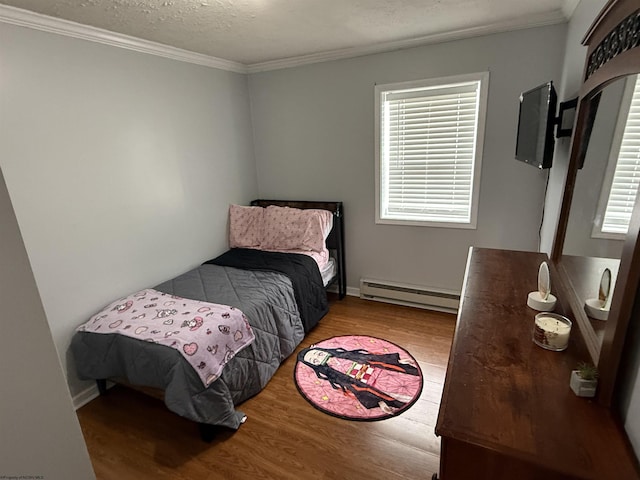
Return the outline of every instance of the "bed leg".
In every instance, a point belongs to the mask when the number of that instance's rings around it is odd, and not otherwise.
[[[97,379],[96,382],[99,393],[101,396],[106,395],[107,391],[107,383],[106,379]]]
[[[207,443],[211,443],[215,436],[217,432],[217,428],[213,425],[202,423],[198,423],[200,434],[202,440]]]

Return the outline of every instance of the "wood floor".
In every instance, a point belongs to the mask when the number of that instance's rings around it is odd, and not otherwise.
[[[369,335],[386,339],[404,347],[418,360],[424,376],[424,387],[419,401],[398,417],[376,422],[354,422],[333,417],[316,410],[299,395],[293,382],[294,354],[281,366],[265,390],[239,407],[249,418],[237,432],[224,431],[208,444],[201,441],[196,425],[169,412],[160,401],[123,387],[113,387],[106,396],[95,399],[77,412],[98,480],[190,479],[340,479],[429,479],[438,469],[440,444],[434,430],[456,318],[451,315],[346,297],[343,301],[331,300],[331,311],[305,339],[299,349],[332,336],[351,334]]]

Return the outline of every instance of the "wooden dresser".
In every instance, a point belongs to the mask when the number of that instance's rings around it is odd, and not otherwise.
[[[569,386],[570,373],[578,363],[589,359],[579,328],[573,326],[569,346],[564,352],[547,351],[532,343],[532,328],[536,311],[526,306],[527,293],[537,289],[537,275],[539,264],[547,259],[545,254],[472,248],[469,253],[457,322],[435,434],[441,437],[440,480],[490,479],[520,480],[573,478],[623,480],[640,478],[636,460],[623,429],[615,420],[612,412],[591,400],[575,396]],[[554,272],[552,268],[552,288],[560,303],[563,294],[553,286]],[[565,312],[560,304],[555,311]]]

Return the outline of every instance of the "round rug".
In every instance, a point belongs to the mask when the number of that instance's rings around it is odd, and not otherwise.
[[[368,421],[380,420],[399,415],[413,405],[420,395],[423,384],[422,373],[416,360],[406,350],[391,342],[370,336],[338,336],[321,341],[299,352],[294,370],[294,379],[298,390],[304,398],[316,408],[330,415],[351,420]]]

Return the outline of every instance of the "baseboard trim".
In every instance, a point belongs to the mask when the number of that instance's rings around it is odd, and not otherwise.
[[[96,384],[94,382],[93,384],[74,396],[72,399],[75,410],[77,410],[85,405],[100,395]]]
[[[353,287],[349,287],[347,286],[345,294],[348,296],[353,296],[358,297],[360,296],[360,292],[359,288]],[[333,293],[339,293],[338,290],[338,286],[334,284],[335,285],[328,286],[327,291]]]

